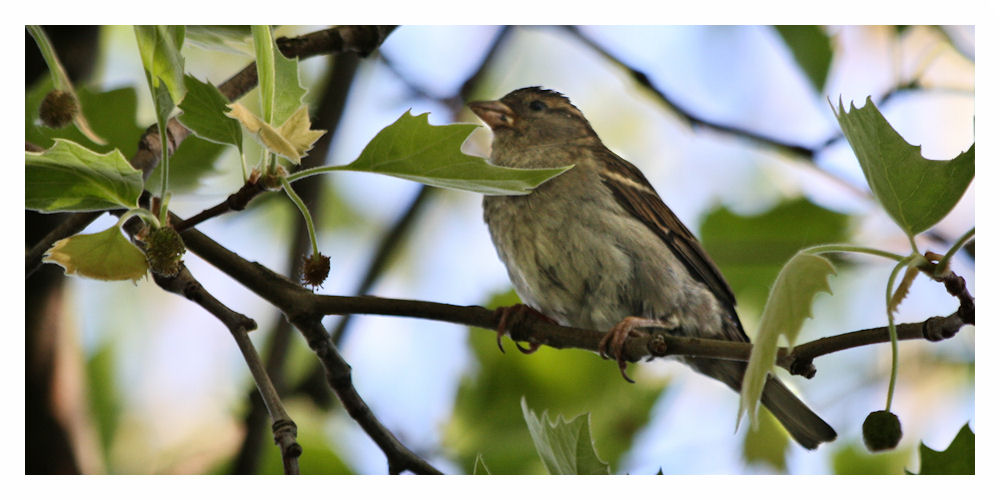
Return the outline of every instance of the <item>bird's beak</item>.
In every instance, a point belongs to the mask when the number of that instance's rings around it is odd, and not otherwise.
[[[469,108],[492,129],[495,130],[500,127],[508,127],[513,125],[515,116],[510,107],[500,101],[475,101],[468,104]]]

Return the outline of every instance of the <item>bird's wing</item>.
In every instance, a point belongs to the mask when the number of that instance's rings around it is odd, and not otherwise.
[[[627,211],[640,220],[656,234],[688,269],[692,276],[706,284],[716,297],[731,309],[735,307],[735,297],[730,287],[717,267],[694,236],[665,204],[638,168],[603,147],[598,160],[609,168],[601,171],[602,181],[612,192],[617,200]]]

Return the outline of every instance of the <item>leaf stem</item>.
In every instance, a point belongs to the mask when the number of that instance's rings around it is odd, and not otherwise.
[[[166,117],[162,117],[157,110],[157,118],[160,141],[161,149],[161,184],[160,188],[161,211],[161,215],[167,214],[167,202],[169,201],[167,195],[167,190],[169,175],[169,163],[170,155],[168,151],[168,143],[166,127],[167,123]],[[155,99],[155,90],[150,80],[150,89],[153,94]],[[167,222],[164,218],[162,222]]]
[[[253,37],[262,106],[263,120],[272,126],[273,111],[275,94],[274,55],[274,42],[270,27],[266,25],[254,25],[251,29]]]
[[[249,178],[249,174],[247,168],[246,155],[241,146],[239,149],[242,170],[243,180],[244,185]],[[242,128],[241,131],[242,134]]]
[[[948,266],[948,264],[953,255],[971,239],[975,237],[975,227],[973,227],[961,237],[955,243],[939,261],[934,270],[934,275],[939,276],[944,273]]]
[[[886,258],[897,261],[902,261],[908,257],[879,249],[854,245],[844,244],[823,244],[801,250],[803,253],[818,254],[822,253],[849,252],[868,254]]]
[[[139,207],[130,209],[121,216],[117,224],[120,228],[129,219],[134,216],[139,217],[155,228],[161,228],[160,220],[151,212],[147,209]]]
[[[922,252],[920,252],[915,240],[914,236],[908,234],[908,239],[911,246],[912,253],[916,254],[920,254]]]
[[[169,213],[167,208],[171,197],[172,193],[166,191],[160,201],[160,209],[159,218],[160,222],[164,225],[168,224],[169,217]]]
[[[890,411],[894,393],[895,385],[898,369],[898,340],[892,304],[892,300],[896,278],[900,271],[910,265],[914,256],[919,256],[919,254],[914,254],[899,261],[891,272],[887,285],[886,292],[886,309],[888,320],[888,328],[890,336],[891,352],[892,357],[891,366],[891,371],[886,402],[886,411]]]
[[[318,167],[307,168],[290,174],[287,177],[289,182],[293,182],[312,176],[344,169],[344,166],[322,166]]]
[[[285,192],[292,201],[298,208],[305,220],[312,247],[313,255],[319,255],[318,246],[314,224],[308,208],[304,202],[293,189],[287,176],[280,176],[281,183]]]
[[[42,28],[37,25],[27,25],[26,28],[34,39],[49,69],[54,88],[73,93],[72,86],[64,68],[61,64],[49,39]]]

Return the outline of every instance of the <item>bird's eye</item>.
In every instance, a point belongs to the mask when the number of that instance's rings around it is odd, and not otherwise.
[[[544,102],[543,102],[539,100],[534,100],[529,103],[529,108],[532,110],[537,111],[541,111],[545,109],[547,107]]]

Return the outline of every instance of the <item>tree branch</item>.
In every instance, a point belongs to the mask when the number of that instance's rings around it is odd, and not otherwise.
[[[887,342],[891,340],[888,327],[877,327],[823,338],[799,345],[790,350],[783,348],[778,350],[777,364],[794,375],[801,375],[811,379],[815,373],[815,368],[811,366],[814,359],[821,356],[857,347]],[[898,341],[906,340],[923,339],[934,342],[953,337],[964,325],[969,324],[962,320],[958,312],[945,317],[934,316],[922,322],[896,325]]]
[[[296,442],[297,427],[287,413],[247,333],[257,328],[256,323],[251,319],[228,308],[208,292],[191,274],[183,264],[177,275],[169,277],[153,274],[154,281],[164,290],[180,295],[197,304],[221,321],[233,336],[243,355],[265,404],[272,421],[272,430],[275,442],[280,448],[286,474],[299,474],[298,458],[302,453],[302,447]]]
[[[473,326],[493,331],[499,326],[499,312],[477,306],[461,306],[421,301],[368,297],[352,297],[316,295],[314,301],[316,314],[372,314],[421,318]],[[673,356],[690,356],[745,361],[749,359],[752,347],[750,343],[671,335],[666,329],[648,328],[649,334],[629,338],[625,343],[624,358],[632,363],[645,358]],[[880,327],[847,333],[802,344],[789,351],[786,347],[778,350],[778,364],[793,374],[811,378],[815,373],[815,369],[808,370],[814,358],[847,349],[889,341],[888,327]],[[513,340],[538,344],[560,349],[573,348],[598,352],[600,340],[606,333],[551,324],[530,315],[524,315],[506,332]],[[957,313],[945,318],[933,317],[923,322],[897,325],[899,340],[924,339],[935,341],[953,337],[966,322]]]
[[[377,419],[351,384],[350,366],[341,356],[320,322],[322,315],[313,312],[316,295],[303,287],[259,264],[248,261],[194,229],[190,229],[181,234],[186,246],[192,251],[283,311],[288,320],[301,332],[324,366],[328,383],[335,391],[349,413],[380,447],[386,455],[391,473],[398,473],[405,470],[421,473],[438,473],[438,471],[403,446]]]

